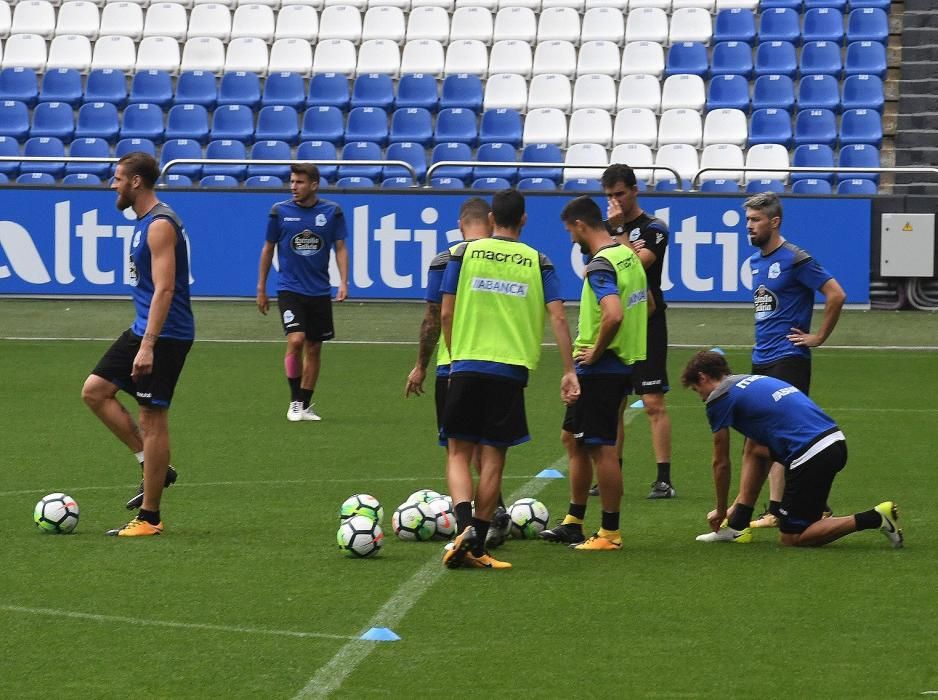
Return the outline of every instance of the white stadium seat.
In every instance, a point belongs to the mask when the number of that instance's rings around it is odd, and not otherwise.
[[[449,16],[443,7],[427,6],[412,9],[408,18],[406,38],[410,41],[430,40],[439,42],[444,45],[448,43],[450,30]]]
[[[538,43],[549,41],[567,41],[577,45],[580,41],[580,17],[576,10],[569,7],[554,7],[543,10],[539,16],[537,34]]]
[[[430,6],[443,8],[446,12],[451,13],[455,7],[455,0],[411,0],[411,11],[420,7],[426,7]]]
[[[589,11],[590,9],[602,7],[615,9],[625,14],[627,10],[628,0],[586,0],[585,5],[585,11]]]
[[[400,62],[400,47],[398,43],[389,39],[376,39],[363,42],[359,49],[356,72],[358,75],[370,73],[383,73],[389,75],[393,78],[397,78],[399,74]]]
[[[700,168],[713,167],[742,168],[744,164],[744,156],[740,147],[734,144],[723,143],[707,145],[703,150],[700,162]],[[703,182],[708,180],[723,179],[739,182],[742,177],[742,171],[735,169],[730,170],[715,170],[700,174],[699,182]]]
[[[658,123],[655,115],[651,110],[637,107],[620,110],[617,114],[614,125],[613,141],[616,145],[624,143],[642,144],[652,148],[656,147],[658,135]]]
[[[649,109],[653,112],[659,113],[661,105],[661,82],[656,76],[647,74],[636,74],[632,75],[623,75],[619,83],[616,108],[620,110],[632,107],[639,107]]]
[[[137,48],[136,71],[153,70],[162,70],[167,72],[171,75],[175,75],[179,72],[180,58],[180,43],[173,38],[159,36],[157,37],[144,37]]]
[[[451,42],[447,48],[444,69],[444,75],[450,75],[464,73],[479,75],[484,78],[488,70],[488,54],[485,44],[476,40],[460,40],[455,42]]]
[[[528,87],[527,104],[527,109],[531,110],[539,108],[552,108],[559,109],[566,113],[571,111],[572,93],[570,78],[566,75],[546,73],[533,76]]]
[[[585,3],[584,0],[542,0],[542,10],[544,10],[559,7],[569,7],[579,14],[583,12],[585,7]]]
[[[188,35],[189,40],[200,37],[216,38],[226,43],[230,37],[231,27],[231,12],[226,5],[218,3],[208,3],[195,6],[190,13]]]
[[[456,0],[455,7],[457,10],[461,8],[476,7],[486,9],[493,13],[497,8],[498,4],[498,0]]]
[[[48,40],[53,36],[56,22],[55,10],[51,2],[44,0],[20,0],[13,9],[11,34],[36,34]]]
[[[83,73],[89,72],[92,56],[91,44],[88,37],[79,35],[61,35],[55,37],[50,44],[46,66],[47,70],[59,68],[71,68]]]
[[[5,0],[0,0],[0,39],[5,39],[9,34],[12,24],[12,12],[9,3]]]
[[[285,7],[296,5],[310,6],[319,11],[323,8],[324,4],[323,0],[281,0],[281,10]]]
[[[439,76],[443,73],[445,63],[444,50],[440,41],[428,40],[407,40],[402,54],[401,69],[401,74],[422,73]]]
[[[646,182],[652,179],[652,169],[641,169],[644,167],[649,167],[654,164],[654,160],[652,150],[647,145],[641,144],[631,144],[626,143],[615,146],[610,156],[610,163],[620,163],[628,165],[634,169],[637,179]]]
[[[564,161],[566,165],[599,166],[590,168],[565,168],[563,174],[564,180],[583,178],[599,179],[608,164],[608,153],[603,146],[593,143],[579,143],[571,146],[567,149]]]
[[[499,10],[510,7],[522,7],[530,9],[536,13],[540,12],[541,6],[541,0],[499,0],[498,7]]]
[[[546,108],[529,109],[524,122],[523,137],[523,145],[536,144],[555,144],[562,148],[566,145],[567,131],[567,122],[565,114],[560,109]]]
[[[289,5],[281,8],[278,13],[274,36],[275,40],[284,39],[302,39],[313,43],[318,35],[318,12],[315,7],[308,5]]]
[[[143,37],[170,37],[181,43],[187,38],[188,26],[188,18],[184,7],[178,3],[166,2],[154,3],[147,8],[143,33]]]
[[[265,40],[255,37],[239,37],[231,40],[227,47],[226,58],[224,68],[225,72],[252,72],[259,75],[266,75],[269,61],[268,46]]]
[[[577,54],[573,43],[566,41],[548,41],[540,42],[536,45],[533,63],[533,75],[548,74],[559,74],[571,77],[576,74]]]
[[[188,38],[184,46],[180,68],[181,71],[200,70],[217,74],[223,70],[225,61],[225,47],[220,39],[212,37]]]
[[[655,8],[630,9],[627,19],[625,39],[626,43],[638,41],[649,41],[661,44],[667,43],[668,37],[668,17],[664,10]]]
[[[532,48],[527,42],[516,40],[508,40],[495,43],[491,50],[489,62],[489,73],[516,73],[526,78],[531,77],[532,67]]]
[[[140,5],[129,2],[107,3],[102,11],[99,32],[99,37],[112,36],[125,36],[134,41],[139,41],[143,32],[143,11]]]
[[[533,44],[537,41],[537,19],[533,9],[524,7],[506,7],[499,10],[495,18],[493,38],[494,42],[505,40],[518,40]]]
[[[368,5],[368,9],[379,7],[394,7],[400,9],[405,13],[410,11],[411,5],[410,0],[369,0]]]
[[[623,43],[625,27],[623,13],[613,8],[600,7],[587,10],[583,17],[581,31],[581,42],[594,41],[592,40],[610,41],[618,45]]]
[[[81,0],[64,3],[59,9],[55,32],[57,36],[68,34],[85,36],[92,40],[97,38],[100,25],[100,13],[98,7],[93,3]],[[0,28],[0,36],[3,36],[2,28]]]
[[[654,8],[661,9],[666,12],[671,12],[671,0],[630,0],[629,5],[629,11],[644,8]]]
[[[698,158],[698,152],[696,148],[687,144],[668,144],[660,146],[656,154],[655,165],[670,166],[676,170],[682,180],[690,181],[699,169]],[[666,170],[656,170],[654,174],[654,182],[660,182],[674,179],[674,175]]]
[[[748,122],[745,113],[739,110],[731,109],[717,109],[709,112],[706,116],[703,135],[703,142],[705,146],[713,144],[734,144],[741,147],[746,145],[748,136],[747,132]]]
[[[316,46],[312,67],[312,73],[337,73],[351,77],[355,72],[357,65],[357,54],[355,46],[352,41],[339,39],[325,40],[320,39]]]
[[[484,110],[495,109],[513,109],[520,112],[525,112],[527,105],[527,84],[523,76],[513,73],[490,74],[485,86],[483,106]]]
[[[709,45],[713,34],[712,19],[710,12],[699,7],[686,7],[674,10],[670,20],[669,40],[672,45],[684,42],[697,42]]]
[[[700,113],[694,110],[684,109],[663,110],[659,122],[659,129],[658,140],[659,146],[669,144],[679,143],[692,145],[696,148],[700,147],[702,140],[702,122]]]
[[[689,8],[701,9],[705,11],[709,14],[714,12],[715,0],[672,0],[672,20],[675,13],[680,9]]]
[[[331,6],[327,4],[319,18],[319,40],[323,41],[335,39],[351,41],[354,45],[361,41],[362,27],[362,19],[360,11],[351,5],[335,5]]]
[[[607,41],[590,41],[582,44],[579,50],[576,70],[577,75],[592,74],[605,74],[618,78],[620,73],[621,55],[618,47],[615,43]]]
[[[704,82],[700,76],[689,74],[672,75],[665,79],[661,92],[661,111],[672,109],[691,109],[701,112],[706,102],[706,92]]]
[[[3,55],[2,68],[15,67],[30,68],[37,71],[42,71],[45,66],[47,56],[45,40],[41,36],[33,34],[13,34],[8,38]]]
[[[136,62],[136,54],[134,42],[129,36],[106,36],[99,39],[94,43],[91,70],[106,68],[128,72],[133,70]]]
[[[450,34],[449,39],[450,43],[462,40],[471,40],[480,41],[486,45],[491,44],[493,33],[493,17],[491,11],[483,7],[457,7],[450,19]]]
[[[365,10],[367,6],[367,0],[325,0],[324,7],[339,6],[350,6],[361,12]]]
[[[574,111],[570,118],[567,141],[569,145],[587,143],[597,143],[607,148],[612,145],[613,124],[609,111],[598,109],[579,109]]]
[[[622,54],[621,75],[635,74],[648,74],[660,78],[664,71],[665,63],[663,46],[656,42],[637,42],[627,43]]]
[[[377,39],[384,39],[393,41],[399,44],[403,44],[406,34],[406,22],[403,11],[400,7],[386,6],[377,6],[368,8],[364,17],[362,31],[362,42]]]
[[[746,154],[746,167],[754,167],[786,168],[790,166],[788,149],[782,144],[759,144],[750,147]],[[772,179],[784,182],[788,181],[789,176],[788,172],[756,171],[745,172],[745,184],[755,180],[766,179]]]
[[[273,10],[269,5],[255,4],[241,5],[235,10],[232,21],[231,38],[252,37],[259,38],[269,43],[273,40],[275,29],[275,19]]]
[[[280,38],[275,41],[271,48],[268,69],[268,73],[285,72],[292,72],[307,76],[311,73],[313,58],[312,47],[310,41],[300,38]]]
[[[599,109],[614,113],[616,105],[616,89],[615,82],[611,76],[600,74],[586,74],[578,77],[573,90],[572,109]]]

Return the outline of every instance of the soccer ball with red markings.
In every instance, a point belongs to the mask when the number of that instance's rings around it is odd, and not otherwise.
[[[395,512],[392,517],[392,527],[396,535],[401,539],[411,541],[423,541],[430,540],[436,532],[436,519],[426,503],[417,502],[403,503]]]
[[[456,528],[456,521],[452,506],[445,498],[441,497],[428,502],[427,506],[435,521],[436,526],[435,539],[449,539],[455,534]]]
[[[533,498],[522,498],[513,503],[508,510],[511,521],[510,530],[513,538],[534,539],[547,527],[549,520],[549,511],[543,503]]]
[[[62,493],[54,493],[46,496],[37,503],[34,510],[34,522],[44,532],[56,534],[67,534],[75,530],[79,519],[79,508],[74,499]]]
[[[383,532],[379,522],[365,515],[353,515],[342,522],[337,533],[337,543],[340,549],[355,557],[368,557],[374,555],[381,549],[383,542]]]

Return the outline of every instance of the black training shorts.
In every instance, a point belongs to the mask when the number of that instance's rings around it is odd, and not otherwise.
[[[153,369],[150,374],[139,376],[135,382],[131,377],[134,360],[140,348],[142,339],[128,329],[112,344],[99,361],[91,373],[114,384],[122,390],[134,396],[139,405],[156,408],[169,408],[177,382],[193,341],[167,338],[159,338],[153,347]]]
[[[314,342],[333,339],[335,335],[334,330],[331,299],[329,296],[309,296],[282,290],[278,292],[278,305],[285,334],[300,332],[305,334],[306,340]]]
[[[563,422],[563,430],[572,434],[579,445],[615,445],[617,440],[617,430],[620,405],[629,392],[631,385],[629,374],[615,374],[591,375],[587,374],[578,376],[581,389],[580,397],[575,403],[567,406]]]
[[[438,441],[440,446],[447,447],[447,441],[443,434],[443,418],[449,382],[449,375],[437,375],[435,379],[435,401],[436,417],[438,433]]]
[[[646,360],[635,362],[632,373],[632,385],[634,392],[639,395],[659,393],[667,393],[670,389],[667,372],[668,335],[666,319],[664,310],[659,310],[648,320]]]
[[[809,395],[811,376],[811,357],[795,356],[787,356],[770,363],[752,365],[752,373],[775,378],[786,382],[797,388],[805,395]]]
[[[485,445],[508,447],[530,440],[526,419],[524,399],[524,387],[520,382],[493,375],[460,373],[450,376],[443,417],[443,434],[448,438],[453,438]]]
[[[780,508],[782,513],[779,522],[780,531],[787,534],[800,534],[812,524],[820,519],[827,506],[827,502],[835,476],[845,466],[847,459],[847,446],[845,440],[839,440],[793,470],[785,466],[785,487]]]

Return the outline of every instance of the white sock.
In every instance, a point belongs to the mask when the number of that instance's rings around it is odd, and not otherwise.
[[[142,466],[144,462],[144,453],[145,452],[141,451],[140,452],[136,452],[134,453],[137,460],[140,465]]]

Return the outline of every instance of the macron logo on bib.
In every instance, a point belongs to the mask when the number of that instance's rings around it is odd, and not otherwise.
[[[527,297],[528,284],[513,281],[473,277],[471,287],[473,291],[478,291],[494,293],[518,297]]]

